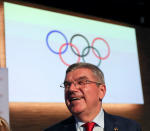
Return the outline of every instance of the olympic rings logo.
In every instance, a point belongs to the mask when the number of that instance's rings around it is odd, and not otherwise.
[[[77,56],[78,56],[77,62],[80,62],[81,57],[84,63],[85,62],[86,62],[84,57],[88,55],[90,51],[91,48],[92,50],[92,51],[96,58],[99,59],[99,62],[97,66],[100,66],[101,62],[101,60],[106,60],[110,55],[110,47],[106,40],[102,38],[98,37],[94,39],[93,40],[91,44],[91,46],[87,38],[81,34],[76,34],[72,36],[69,42],[68,41],[66,35],[61,32],[57,30],[53,30],[49,32],[46,37],[46,43],[49,50],[53,53],[57,55],[59,55],[60,59],[64,65],[69,66],[69,64],[64,61],[62,55],[63,54],[67,51],[68,47],[69,46],[70,46],[73,53]],[[52,44],[48,42],[50,41],[49,40],[51,36],[53,33],[57,33],[63,37],[65,41],[65,43],[61,45],[58,52],[51,48],[53,47],[49,46]],[[103,57],[102,58],[98,49],[94,47],[94,43],[99,40],[100,41],[101,41],[106,44],[107,48],[107,54]],[[79,51],[80,50],[76,47],[77,46],[73,44],[73,40],[75,37],[79,37],[83,39],[87,44],[87,46],[83,49],[81,55]],[[65,48],[62,52],[62,48],[65,47]]]

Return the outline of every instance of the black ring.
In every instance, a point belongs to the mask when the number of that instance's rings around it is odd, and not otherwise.
[[[100,52],[94,47],[92,46],[88,46],[83,49],[82,53],[82,55],[87,48],[92,48],[97,52],[99,57],[101,57]],[[98,60],[100,60],[97,66],[98,67],[99,67],[101,63],[101,59]],[[86,62],[83,56],[82,58],[83,62],[85,62],[86,64]]]
[[[76,34],[72,36],[70,40],[70,43],[72,43],[74,37],[79,36],[83,38],[83,40],[84,38],[87,43],[87,47],[91,46],[90,45],[89,42],[86,37],[80,34]],[[72,47],[71,45],[71,50],[72,50],[74,54],[80,57],[85,57],[87,54],[88,56],[88,54],[90,50],[89,48],[86,54],[82,54],[82,55],[76,53]]]

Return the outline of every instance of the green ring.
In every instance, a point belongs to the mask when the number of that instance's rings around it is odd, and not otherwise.
[[[97,52],[99,57],[101,56],[99,51],[94,47],[90,46],[87,46],[87,47],[83,49],[82,53],[82,55],[87,48],[92,48]],[[101,59],[98,60],[100,60],[97,66],[98,67],[99,67],[101,63]],[[82,58],[83,62],[87,63],[86,62],[84,58],[83,56]]]

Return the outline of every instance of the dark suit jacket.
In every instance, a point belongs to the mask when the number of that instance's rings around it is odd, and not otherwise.
[[[139,125],[133,120],[125,118],[119,116],[111,115],[105,112],[104,113],[104,131],[141,131],[141,129]],[[76,131],[75,120],[73,116],[69,117],[69,118],[62,121],[61,122],[54,125],[50,127],[43,131]],[[114,130],[117,129],[119,130]]]

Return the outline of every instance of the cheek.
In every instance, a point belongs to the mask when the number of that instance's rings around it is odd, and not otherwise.
[[[95,101],[95,100],[99,101],[100,97],[100,93],[98,87],[93,88],[95,87],[88,87],[90,88],[85,88],[83,92],[86,99],[86,100],[91,101]]]
[[[67,104],[68,98],[68,92],[65,91],[64,94],[65,101]]]

